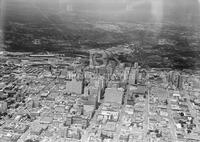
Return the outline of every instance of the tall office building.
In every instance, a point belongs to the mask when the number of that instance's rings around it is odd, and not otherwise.
[[[136,68],[135,73],[135,84],[138,84],[139,76],[139,70],[140,69]]]
[[[73,81],[68,81],[66,84],[66,89],[69,93],[82,94],[83,92],[83,81],[78,81],[75,79],[71,80]]]
[[[130,72],[129,79],[129,84],[133,84],[133,85],[138,83],[139,72],[139,68],[137,67],[139,67],[137,61],[134,65],[134,68],[133,66]]]
[[[124,71],[124,74],[123,81],[127,81],[128,80],[129,70],[130,72],[130,67],[126,67]]]
[[[139,64],[138,66],[138,62],[135,62],[134,64],[134,68],[138,68]]]
[[[137,73],[136,69],[131,69],[131,71],[129,77],[129,84],[136,84],[136,73],[137,75],[136,71]]]
[[[181,75],[178,76],[178,81],[177,88],[180,90],[184,89],[183,88],[183,76]]]
[[[175,86],[178,90],[179,88],[179,83],[182,83],[179,81],[180,75],[180,73],[176,71],[173,73],[172,80],[173,86]]]
[[[107,88],[105,91],[105,93],[104,98],[105,102],[111,103],[115,103],[122,104],[123,100],[123,98],[124,90],[121,88]]]

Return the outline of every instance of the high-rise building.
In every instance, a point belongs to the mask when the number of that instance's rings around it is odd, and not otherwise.
[[[128,76],[130,69],[130,67],[126,67],[124,71],[124,75],[123,80],[126,81],[128,80]]]
[[[139,76],[139,70],[140,69],[136,68],[135,73],[135,84],[138,84]]]
[[[184,89],[183,88],[183,76],[181,75],[178,76],[178,81],[177,88],[180,90]]]
[[[111,103],[115,103],[122,104],[123,100],[123,98],[124,90],[121,88],[107,88],[105,91],[105,93],[104,98],[105,102]]]
[[[82,94],[83,92],[83,81],[78,81],[74,79],[72,81],[68,81],[66,84],[66,90],[70,93]]]
[[[138,62],[135,62],[134,64],[134,68],[138,68]]]
[[[132,84],[137,84],[138,82],[139,69],[138,68],[135,68],[131,69],[131,71],[129,77],[129,83]]]

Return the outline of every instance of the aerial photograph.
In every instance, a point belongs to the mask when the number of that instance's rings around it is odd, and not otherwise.
[[[200,142],[200,0],[0,0],[0,142]]]

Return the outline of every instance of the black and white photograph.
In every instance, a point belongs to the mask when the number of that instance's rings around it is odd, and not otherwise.
[[[0,142],[200,142],[200,0],[0,0]]]

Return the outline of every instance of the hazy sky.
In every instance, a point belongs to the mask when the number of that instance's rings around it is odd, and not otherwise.
[[[4,14],[3,16],[4,12],[4,7],[5,1],[1,0],[0,1],[0,27],[1,29],[3,24],[3,20]]]
[[[0,44],[3,43],[4,38],[3,31],[4,17],[4,13],[5,1],[1,0],[0,1]],[[0,46],[0,52],[2,49],[1,44]]]
[[[199,22],[200,16],[199,10],[200,4],[200,0],[0,0],[1,4],[1,21],[2,23],[3,13],[6,14],[3,10],[5,6],[5,2],[16,2],[12,6],[8,6],[6,11],[12,10],[16,15],[18,11],[19,12],[26,13],[26,12],[23,8],[23,3],[30,5],[34,5],[44,10],[49,9],[59,12],[65,10],[65,12],[90,12],[95,16],[103,15],[107,19],[111,18],[115,16],[121,20],[120,18],[125,19],[124,17],[127,17],[127,19],[134,19],[134,16],[140,16],[144,18],[148,18],[155,22],[161,22],[165,19],[175,21],[182,23],[195,23]],[[20,2],[20,8],[15,4]]]

